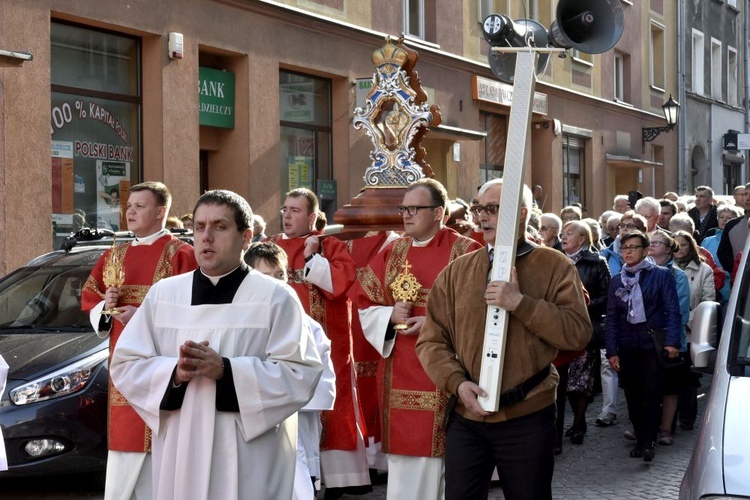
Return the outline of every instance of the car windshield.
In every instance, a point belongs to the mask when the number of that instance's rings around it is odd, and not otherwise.
[[[43,329],[83,329],[90,328],[88,314],[81,311],[81,289],[90,273],[90,269],[86,267],[43,266],[45,267],[24,267],[9,276],[0,283],[0,328],[13,329],[13,328],[24,329],[36,328]]]

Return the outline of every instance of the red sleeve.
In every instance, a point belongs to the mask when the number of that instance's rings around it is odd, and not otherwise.
[[[733,268],[731,275],[730,284],[733,285],[735,281],[736,274],[738,270],[739,266],[742,256],[742,252],[739,252],[735,257]]]
[[[81,307],[83,311],[88,311],[92,309],[104,299],[104,293],[106,289],[103,282],[103,272],[104,264],[108,259],[111,250],[108,249],[99,259],[92,270],[90,275],[82,288],[81,299]]]
[[[706,263],[711,267],[713,274],[715,289],[719,290],[723,288],[725,283],[725,278],[726,278],[724,270],[717,265],[713,257],[710,252],[706,250],[702,247],[699,247],[701,255],[705,258]]]
[[[328,260],[330,268],[331,277],[333,288],[333,293],[329,293],[321,289],[320,290],[328,300],[333,300],[345,295],[356,279],[356,264],[351,256],[345,243],[338,239],[329,237],[323,240],[322,245],[322,256]]]

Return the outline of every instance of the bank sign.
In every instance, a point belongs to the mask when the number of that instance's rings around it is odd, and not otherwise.
[[[233,73],[203,67],[199,67],[199,124],[214,127],[233,129],[235,121],[235,77]]]

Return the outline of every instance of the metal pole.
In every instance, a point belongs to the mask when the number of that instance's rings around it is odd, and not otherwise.
[[[533,49],[518,52],[515,67],[512,103],[508,130],[505,167],[503,173],[503,182],[494,249],[494,257],[491,274],[492,281],[510,281],[510,269],[514,266],[519,227],[519,218],[527,153],[527,141],[530,132],[531,114],[536,80],[535,71],[538,54]],[[494,412],[498,410],[500,401],[509,312],[494,306],[488,306],[487,311],[479,386],[486,391],[487,396],[478,398],[480,406],[486,411]]]

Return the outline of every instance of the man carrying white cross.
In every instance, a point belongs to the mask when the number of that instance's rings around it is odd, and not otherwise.
[[[416,345],[417,354],[427,374],[439,388],[454,396],[455,404],[448,417],[445,461],[446,500],[486,498],[493,469],[497,468],[505,497],[516,499],[551,499],[551,487],[555,433],[555,400],[558,375],[551,363],[559,350],[581,350],[591,338],[592,327],[587,312],[581,283],[575,268],[563,254],[555,250],[531,244],[521,236],[517,244],[515,268],[511,270],[510,281],[489,281],[490,253],[496,240],[498,214],[501,204],[502,180],[496,179],[484,184],[478,193],[479,205],[472,208],[478,212],[486,247],[460,258],[449,264],[436,280],[428,297],[426,319]],[[499,410],[491,413],[481,409],[477,397],[486,395],[484,388],[478,386],[482,361],[487,306],[498,306],[509,313]],[[518,235],[524,235],[532,200],[530,189],[525,186],[520,210]]]

